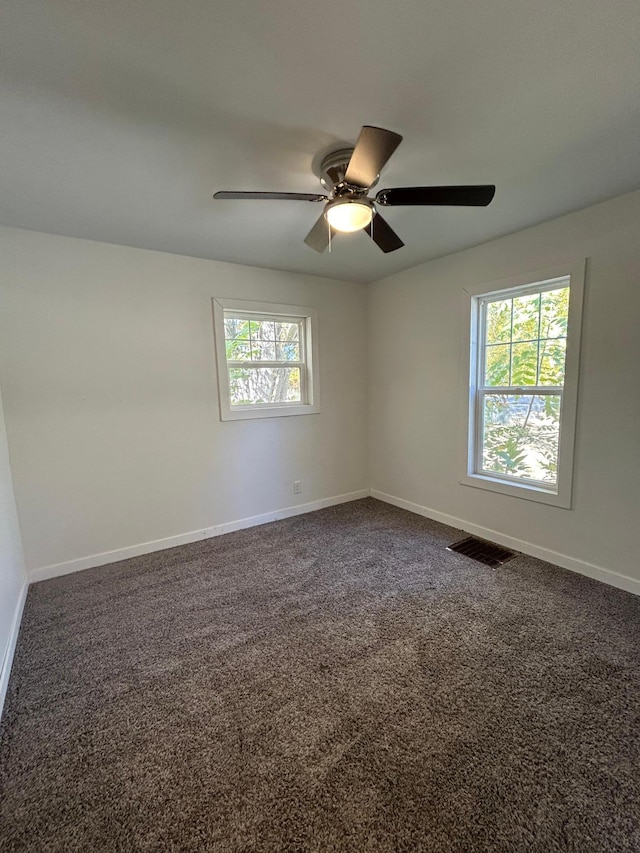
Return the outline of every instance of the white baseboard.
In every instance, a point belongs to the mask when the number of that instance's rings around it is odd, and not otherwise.
[[[96,567],[158,551],[218,536],[235,531],[279,520],[367,497],[369,493],[368,488],[281,509],[275,511],[157,540],[33,569],[29,571],[29,582],[33,583],[74,572]]]
[[[18,636],[29,584],[27,580],[25,580],[20,591],[16,605],[10,631],[9,640],[0,671],[0,718],[1,718],[15,651]]]
[[[371,488],[370,493],[371,497],[469,533],[569,570],[589,577],[623,590],[640,595],[640,580],[636,579],[576,558],[503,534],[499,532],[403,499]]]

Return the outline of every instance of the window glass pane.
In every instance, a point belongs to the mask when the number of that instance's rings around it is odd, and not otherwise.
[[[299,361],[299,343],[295,340],[290,342],[278,342],[276,345],[276,359],[279,361]]]
[[[238,360],[251,360],[251,343],[247,340],[243,340],[233,339],[225,341],[226,353],[227,359],[231,361]]]
[[[566,337],[568,326],[569,288],[565,287],[555,290],[546,292],[542,294],[541,317],[541,328],[540,332],[541,336],[547,338]]]
[[[559,443],[559,423],[561,399],[559,395],[506,395],[486,394],[483,401],[482,444],[482,472],[510,475],[551,485],[557,482],[558,447]]]
[[[231,406],[237,406],[274,403],[302,403],[300,379],[300,369],[296,367],[247,367],[240,368],[230,368],[229,373]]]
[[[514,298],[513,303],[513,319],[512,336],[514,341],[532,340],[537,338],[539,334],[539,326],[540,294],[532,294]]]
[[[511,321],[512,299],[490,302],[486,304],[486,340],[487,344],[493,344],[505,342],[509,342],[511,337]]]
[[[225,317],[224,323],[226,340],[249,340],[249,321],[244,319]]]
[[[252,341],[251,349],[252,361],[272,361],[276,359],[275,342],[256,339]]]
[[[251,333],[252,339],[264,341],[275,341],[275,324],[273,321],[263,320],[258,321],[251,321]]]
[[[537,376],[538,342],[528,343],[513,343],[512,350],[511,383],[508,384],[519,386],[533,385],[537,384]]]
[[[545,385],[564,386],[564,380],[566,353],[566,339],[561,338],[557,339],[545,340],[540,342],[540,366],[539,385]]]
[[[504,386],[509,385],[510,357],[510,344],[502,345],[486,346],[485,374],[485,384],[489,386]]]
[[[275,330],[276,340],[281,341],[299,341],[299,322],[275,322]]]

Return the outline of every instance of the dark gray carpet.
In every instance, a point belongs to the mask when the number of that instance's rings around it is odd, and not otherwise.
[[[4,851],[417,851],[577,851],[640,851],[640,599],[524,556],[493,570],[444,549],[460,532],[368,499],[42,583],[30,588],[6,705],[0,750],[2,801],[0,848]]]

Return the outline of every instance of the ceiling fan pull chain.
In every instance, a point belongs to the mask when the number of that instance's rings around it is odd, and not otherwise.
[[[329,235],[329,253],[331,253],[332,249],[332,229],[330,224],[327,219],[327,224]]]

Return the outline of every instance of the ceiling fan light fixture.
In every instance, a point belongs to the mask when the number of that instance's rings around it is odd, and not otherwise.
[[[324,214],[330,226],[335,230],[341,232],[354,232],[364,228],[371,223],[374,213],[373,206],[367,198],[339,198],[328,203],[325,208]]]

